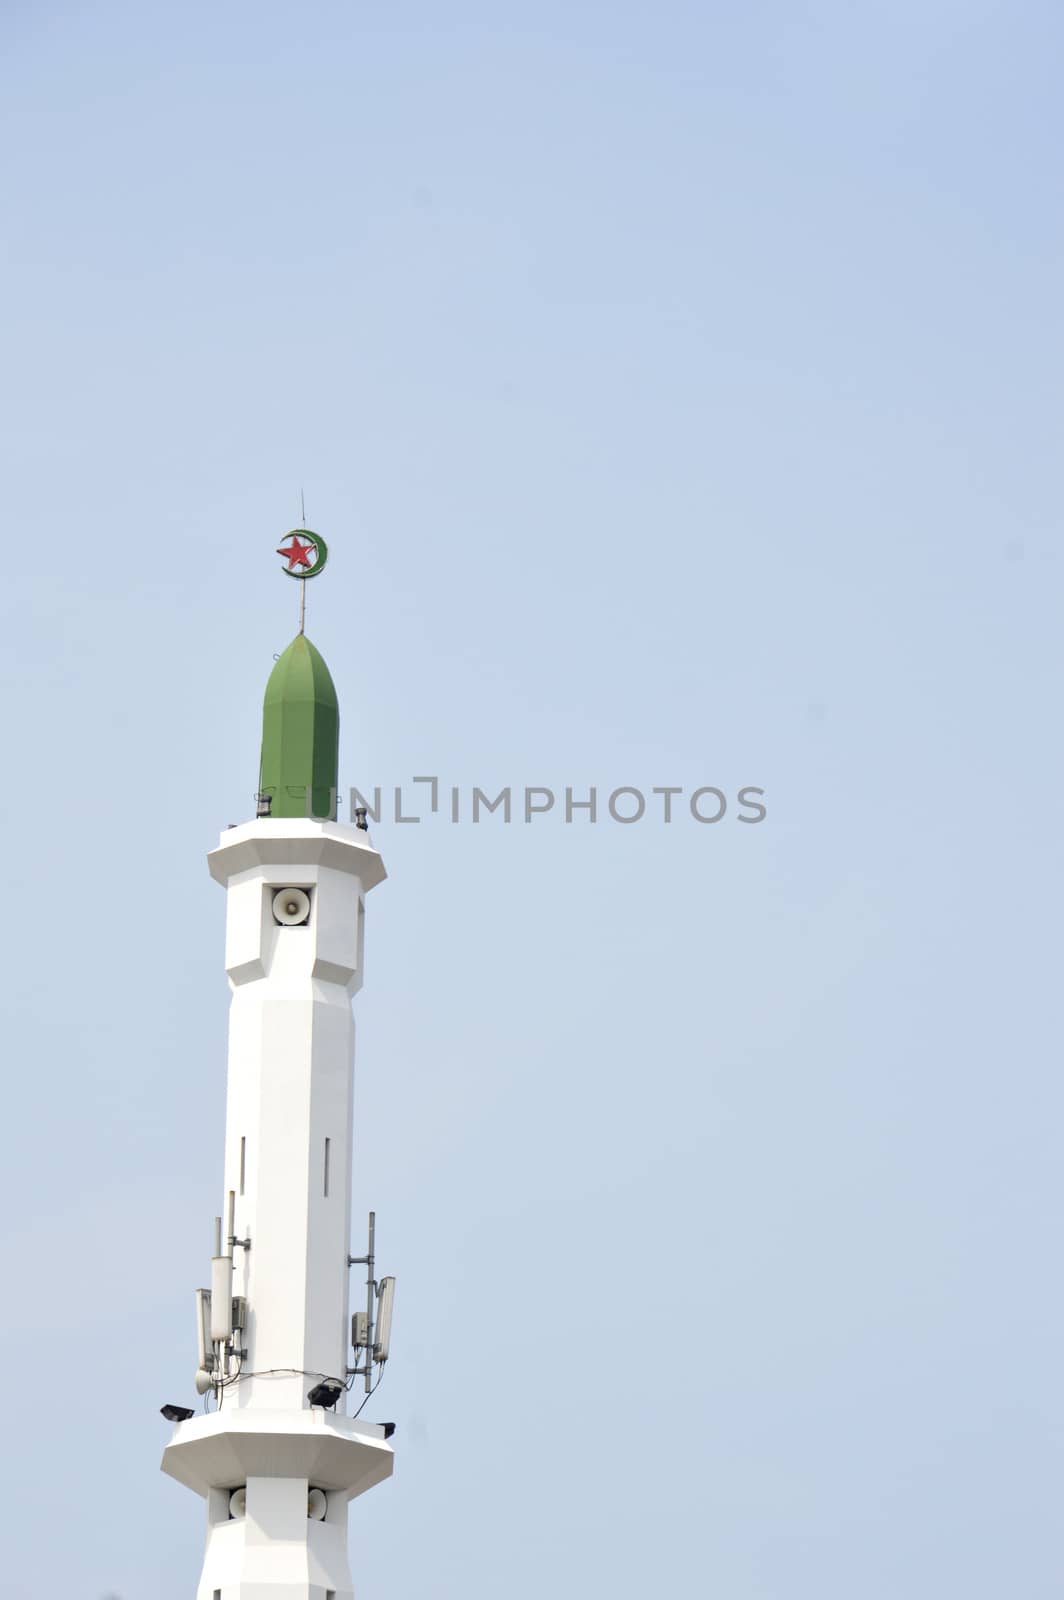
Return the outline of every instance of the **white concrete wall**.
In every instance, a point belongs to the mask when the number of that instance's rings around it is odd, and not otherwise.
[[[235,1291],[248,1299],[248,1371],[290,1368],[344,1378],[347,1348],[354,1031],[349,995],[359,982],[356,941],[362,901],[360,881],[350,874],[293,862],[278,869],[263,866],[242,874],[229,891],[231,939],[239,954],[230,1017],[225,1189],[236,1193],[236,1234],[252,1240],[250,1251],[236,1250]],[[278,1375],[244,1380],[229,1391],[239,1405],[305,1404],[306,1377]],[[296,885],[312,897],[307,926],[274,926],[271,904],[276,889]],[[246,959],[255,929],[259,931],[257,960]]]
[[[231,985],[223,1214],[228,1219],[228,1192],[235,1193],[235,1234],[251,1240],[250,1249],[235,1248],[234,1293],[248,1300],[243,1377],[225,1389],[219,1413],[177,1426],[163,1467],[207,1496],[208,1544],[197,1600],[305,1600],[352,1600],[346,1531],[348,1499],[391,1472],[391,1451],[377,1439],[343,1438],[334,1455],[321,1454],[320,1477],[329,1476],[329,1510],[324,1522],[308,1518],[308,1456],[334,1425],[308,1409],[307,1392],[322,1375],[344,1379],[351,1356],[349,1336],[354,1027],[350,1001],[362,982],[364,895],[384,877],[384,867],[365,833],[338,823],[265,818],[226,832],[210,858],[211,872],[227,889],[226,965]],[[306,926],[279,926],[271,905],[278,888],[304,888],[312,901]],[[247,1514],[230,1518],[229,1494],[246,1477]]]
[[[306,1479],[251,1477],[247,1483],[247,1510],[243,1517],[218,1521],[208,1526],[208,1549],[195,1600],[212,1600],[219,1589],[223,1600],[324,1600],[329,1592],[338,1600],[353,1600],[354,1593],[347,1553],[347,1504],[340,1496],[323,1522],[307,1518],[308,1484]]]

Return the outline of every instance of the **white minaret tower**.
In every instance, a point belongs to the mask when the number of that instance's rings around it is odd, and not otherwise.
[[[394,1458],[383,1427],[345,1415],[348,1390],[369,1391],[375,1363],[386,1360],[393,1280],[373,1281],[372,1237],[367,1257],[350,1257],[354,1032],[350,1001],[362,983],[364,897],[386,874],[365,830],[335,822],[338,715],[335,691],[324,660],[301,631],[275,665],[266,691],[258,818],[226,831],[209,857],[210,873],[227,891],[226,967],[231,989],[223,1217],[217,1224],[210,1290],[198,1291],[199,1368],[195,1384],[209,1410],[201,1416],[183,1407],[163,1408],[177,1423],[162,1468],[207,1500],[207,1547],[196,1600],[353,1600],[347,1550],[348,1501],[390,1475]],[[289,571],[324,565],[324,542],[301,530],[285,553]],[[349,1263],[366,1263],[368,1308],[355,1319],[356,1346],[349,1317]]]

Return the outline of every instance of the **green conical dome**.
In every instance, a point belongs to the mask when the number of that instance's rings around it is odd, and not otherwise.
[[[313,816],[335,818],[338,765],[339,710],[335,687],[323,657],[304,634],[299,634],[279,657],[268,679],[264,702],[259,792],[272,797],[272,817],[302,817],[308,814],[307,791],[311,789]]]

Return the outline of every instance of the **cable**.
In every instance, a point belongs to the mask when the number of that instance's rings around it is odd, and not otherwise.
[[[385,1368],[383,1362],[380,1367],[380,1372],[376,1381],[365,1396],[359,1407],[349,1420],[354,1420],[358,1418],[370,1398],[375,1394],[383,1379]]]
[[[304,1369],[284,1368],[250,1370],[246,1372],[240,1371],[232,1378],[225,1381],[232,1383],[249,1378],[271,1376],[298,1376],[311,1377],[340,1383],[344,1387],[342,1380],[321,1371],[311,1371]]]
[[[217,1384],[216,1399],[216,1412],[222,1410],[224,1390],[247,1379],[271,1376],[299,1376],[340,1383],[341,1380],[323,1372],[291,1368],[276,1368],[244,1371],[242,1359],[236,1373]],[[383,1379],[386,1364],[381,1363],[377,1378],[358,1408],[348,1420],[355,1420],[361,1413],[369,1399],[375,1394]],[[352,1373],[341,1385],[344,1392],[350,1393],[356,1373]],[[203,1409],[206,1414],[212,1414],[208,1406],[213,1389],[203,1396]]]

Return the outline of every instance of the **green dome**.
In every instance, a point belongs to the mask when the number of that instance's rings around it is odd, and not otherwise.
[[[304,634],[299,634],[276,661],[265,690],[259,790],[272,798],[271,817],[305,817],[308,813],[308,788],[311,792],[313,815],[319,818],[335,818],[338,765],[339,710],[335,687],[323,657]]]

